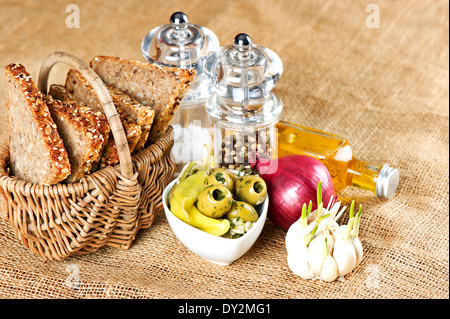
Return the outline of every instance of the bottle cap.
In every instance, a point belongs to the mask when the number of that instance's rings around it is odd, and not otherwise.
[[[192,83],[189,91],[183,99],[183,104],[197,103],[203,101],[211,95],[212,91],[212,87],[203,71],[204,66],[204,62],[207,56],[220,47],[217,36],[210,30],[204,27],[189,22],[187,15],[182,12],[176,12],[171,15],[169,23],[162,25],[151,30],[144,38],[141,44],[141,50],[143,55],[147,61],[165,66],[176,67],[184,69],[193,69],[197,72],[196,80]]]
[[[206,60],[205,71],[215,89],[215,93],[208,99],[206,106],[208,113],[214,118],[237,124],[253,124],[275,120],[280,116],[283,104],[280,98],[271,92],[282,75],[283,69],[281,60],[275,52],[269,49],[253,43],[251,37],[244,33],[239,33],[234,39],[233,44],[224,46],[210,55]]]
[[[399,172],[397,169],[393,168],[386,163],[381,169],[377,180],[376,187],[376,194],[379,198],[386,199],[391,199],[395,195],[399,182]]]

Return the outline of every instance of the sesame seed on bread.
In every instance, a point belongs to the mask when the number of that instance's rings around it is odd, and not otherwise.
[[[95,112],[90,108],[72,103],[63,103],[62,101],[55,99],[49,94],[45,99],[53,119],[57,126],[58,131],[63,141],[65,147],[68,153],[71,166],[71,173],[64,181],[68,183],[78,182],[82,177],[91,172],[91,170],[96,168],[100,160],[103,148],[106,144],[110,128],[106,118],[101,112]],[[50,92],[55,90],[53,87]]]
[[[28,182],[49,185],[55,184],[65,179],[71,172],[69,157],[42,93],[37,89],[33,80],[22,64],[11,63],[5,67],[6,80],[8,93],[8,100],[7,104],[8,112],[10,160],[11,175]]]
[[[142,133],[133,151],[136,152],[144,148],[150,133],[151,127],[153,123],[155,112],[152,108],[144,106],[128,95],[110,85],[106,85],[110,95],[115,103],[120,104],[122,108],[125,112],[128,118],[130,118],[137,124],[141,126]]]
[[[192,82],[194,81],[196,74],[194,70],[183,69],[172,67],[165,67],[154,64],[133,61],[116,57],[104,56],[96,56],[90,62],[91,67],[105,83],[118,89],[130,96],[143,105],[151,107],[155,110],[155,118],[153,122],[149,138],[148,139],[150,143],[155,141],[167,130],[180,103],[189,89]]]
[[[67,75],[65,87],[69,90],[73,98],[80,101],[95,111],[104,112],[102,107],[94,90],[79,72],[74,69],[70,69]],[[120,118],[126,135],[130,153],[132,153],[138,142],[142,134],[142,130],[140,126],[134,122],[134,120],[127,115],[120,102],[116,100],[111,96]],[[114,140],[112,133],[110,133],[109,141],[106,145],[100,163],[100,168],[107,166],[113,166],[117,164],[119,160],[118,152]]]

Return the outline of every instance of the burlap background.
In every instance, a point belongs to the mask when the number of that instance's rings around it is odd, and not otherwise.
[[[259,240],[245,256],[230,266],[222,267],[203,261],[183,247],[171,231],[163,214],[159,214],[151,228],[140,232],[132,248],[127,251],[108,248],[87,256],[70,258],[61,262],[44,262],[24,248],[15,237],[11,227],[0,217],[0,297],[11,298],[449,298],[449,292],[449,31],[449,1],[324,1],[268,0],[246,1],[201,0],[179,1],[16,1],[0,0],[0,65],[16,62],[24,63],[35,79],[43,59],[54,50],[66,50],[88,61],[92,56],[102,54],[141,59],[140,44],[142,38],[151,28],[167,22],[171,12],[182,10],[189,16],[191,22],[209,27],[215,32],[223,45],[229,44],[237,33],[246,32],[253,37],[254,42],[273,49],[280,55],[284,64],[284,73],[276,90],[285,103],[283,118],[347,137],[359,159],[378,164],[388,163],[400,170],[401,178],[397,196],[390,201],[382,202],[366,192],[350,188],[339,194],[343,198],[354,198],[364,205],[361,235],[365,256],[361,265],[343,282],[304,281],[293,275],[287,267],[284,243],[285,232],[267,223]],[[71,3],[79,4],[81,16],[80,29],[66,28],[66,6]],[[4,75],[0,79],[0,140],[7,138]],[[380,28],[366,27],[366,6],[372,2],[380,8]]]

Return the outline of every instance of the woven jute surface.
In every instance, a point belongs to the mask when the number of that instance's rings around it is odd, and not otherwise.
[[[151,227],[140,231],[130,250],[103,248],[94,253],[46,263],[23,246],[8,223],[0,217],[0,298],[334,298],[449,298],[449,1],[323,1],[311,0],[271,1],[267,0],[249,1],[196,0],[182,1],[16,1],[0,0],[0,65],[18,61],[25,65],[36,80],[42,60],[53,51],[64,50],[88,61],[95,55],[112,55],[141,60],[140,41],[151,28],[166,23],[172,12],[184,11],[192,22],[209,28],[215,32],[222,45],[229,44],[237,33],[246,32],[259,44],[275,50],[283,61],[284,73],[275,90],[284,102],[283,119],[344,136],[352,143],[357,159],[379,165],[388,163],[400,170],[400,184],[395,198],[385,202],[362,190],[348,188],[338,195],[342,198],[352,198],[364,206],[360,235],[365,255],[359,267],[343,281],[330,283],[303,280],[292,274],[287,265],[283,231],[267,222],[258,240],[248,253],[229,266],[219,266],[200,259],[185,248],[173,234],[163,213],[159,213]],[[5,78],[0,75],[0,139],[7,139]],[[80,11],[80,28],[68,28],[66,7],[69,3],[77,4]],[[372,2],[379,8],[379,28],[372,28],[370,16]],[[64,75],[64,68],[54,74],[54,83]]]

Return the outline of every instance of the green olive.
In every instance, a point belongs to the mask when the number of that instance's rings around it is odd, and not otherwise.
[[[221,218],[228,212],[232,205],[233,199],[232,193],[222,184],[214,184],[206,187],[199,195],[197,202],[197,208],[200,212],[209,217],[216,218]]]
[[[235,201],[230,209],[226,215],[226,218],[231,221],[234,218],[240,218],[245,222],[256,222],[258,219],[258,214],[253,206],[245,202],[241,201]]]
[[[223,171],[212,171],[211,175],[207,178],[206,183],[207,186],[211,185],[220,184],[224,185],[230,192],[234,192],[234,184],[235,184],[232,178],[227,172]]]
[[[237,179],[237,175],[234,173],[224,168],[215,168],[211,171],[214,172],[221,172],[226,174],[230,176],[234,183],[236,183]]]
[[[244,175],[237,180],[235,188],[236,200],[244,201],[254,206],[261,204],[266,198],[267,194],[267,186],[264,180],[260,176],[254,175]]]

